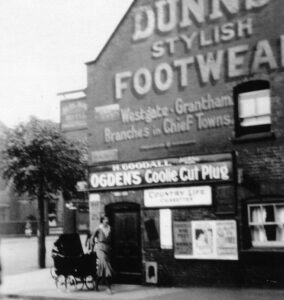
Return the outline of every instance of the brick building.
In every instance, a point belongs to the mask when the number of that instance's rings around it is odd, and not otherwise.
[[[61,132],[69,139],[74,141],[78,141],[83,144],[87,144],[87,107],[85,89],[75,90],[66,92],[62,92],[58,94],[61,100],[60,105],[60,124]],[[88,230],[89,226],[89,218],[88,195],[86,187],[79,187],[86,182],[79,182],[77,186],[77,193],[73,195],[72,199],[63,199],[67,202],[71,202],[77,208],[76,215],[76,226],[79,231],[84,231]],[[57,218],[60,217],[63,221],[66,212],[65,209],[65,204],[63,200],[60,202],[61,212],[57,213]],[[68,223],[69,221],[68,216],[64,222],[66,221]],[[86,162],[87,160],[87,153],[86,155]]]
[[[87,63],[88,86],[86,90],[89,154],[89,191],[91,230],[96,225],[101,214],[108,213],[113,229],[113,263],[120,280],[166,285],[227,284],[284,286],[283,270],[284,264],[284,107],[282,99],[284,95],[284,2],[280,0],[155,0],[136,0],[132,5],[97,59]]]

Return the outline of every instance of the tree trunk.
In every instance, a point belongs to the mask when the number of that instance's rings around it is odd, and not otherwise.
[[[46,266],[45,258],[46,254],[45,239],[45,232],[46,234],[45,225],[45,201],[43,196],[41,195],[39,196],[38,197],[38,206],[39,218],[38,227],[39,225],[38,232],[38,260],[39,268],[45,268]]]

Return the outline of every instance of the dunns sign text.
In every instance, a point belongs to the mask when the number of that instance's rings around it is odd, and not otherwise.
[[[260,72],[264,66],[269,72],[284,67],[284,32],[271,40],[267,37],[255,40],[257,26],[256,21],[252,16],[259,14],[269,5],[274,3],[270,0],[159,0],[150,5],[141,6],[135,12],[133,20],[134,24],[134,30],[131,39],[136,46],[149,40],[154,33],[158,38],[150,44],[149,54],[154,63],[150,66],[143,66],[134,70],[129,69],[115,74],[114,79],[114,96],[116,100],[123,99],[125,92],[132,93],[137,97],[145,96],[152,91],[164,94],[174,86],[185,90],[190,84],[189,78],[195,73],[201,85],[220,81],[226,77],[229,81],[244,76],[248,76]],[[155,62],[160,59],[167,57],[164,61]]]

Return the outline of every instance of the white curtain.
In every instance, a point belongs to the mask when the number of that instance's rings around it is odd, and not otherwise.
[[[252,212],[251,219],[252,222],[257,224],[259,225],[255,225],[251,228],[252,240],[255,242],[263,242],[267,241],[267,236],[263,224],[266,220],[266,216],[267,214],[265,209],[260,207],[255,207],[250,211]]]
[[[277,229],[276,238],[277,241],[281,241],[284,242],[284,206],[281,206],[277,208],[276,212],[278,225]]]

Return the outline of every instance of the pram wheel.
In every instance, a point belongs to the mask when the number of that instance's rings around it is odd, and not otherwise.
[[[72,275],[68,275],[66,279],[66,289],[69,291],[75,291],[77,288],[76,280],[74,276]]]
[[[56,279],[57,275],[56,273],[56,269],[53,265],[50,269],[50,273],[52,278],[55,279]]]
[[[84,278],[80,277],[76,277],[76,286],[78,290],[82,290],[84,285]]]
[[[95,285],[94,283],[94,279],[92,275],[87,275],[89,276],[86,276],[84,280],[85,280],[85,284],[88,290],[93,290]]]
[[[56,277],[55,281],[56,285],[57,288],[61,290],[65,290],[66,288],[66,279],[64,275],[58,275],[60,276]]]

